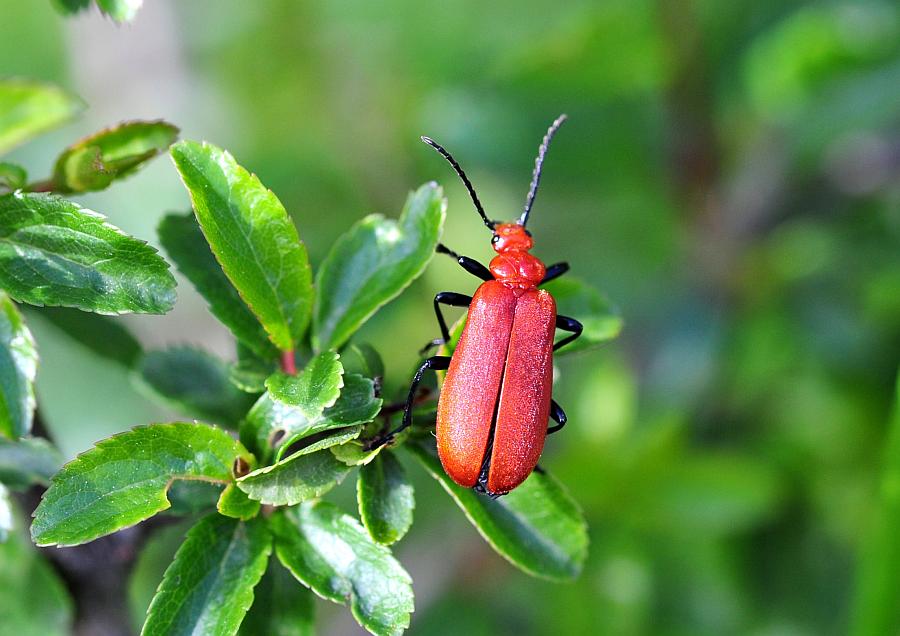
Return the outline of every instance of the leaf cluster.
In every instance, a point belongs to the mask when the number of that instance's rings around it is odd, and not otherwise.
[[[42,589],[46,606],[33,612],[28,601],[12,602],[9,596],[0,599],[0,611],[6,629],[23,633],[58,629],[69,620],[71,609],[60,582],[50,568],[23,542],[16,504],[10,492],[48,484],[63,462],[59,452],[46,439],[32,436],[36,418],[35,382],[39,360],[37,346],[19,304],[37,307],[54,323],[106,356],[133,366],[140,357],[140,345],[126,330],[99,314],[165,313],[175,305],[175,281],[166,262],[151,246],[108,223],[103,216],[61,196],[105,189],[117,180],[129,176],[175,141],[179,130],[168,123],[132,121],[97,132],[61,151],[49,178],[30,182],[25,166],[0,160],[0,545],[4,589]],[[81,100],[54,86],[22,79],[0,81],[0,157],[12,148],[68,121],[84,109]],[[96,533],[105,526],[113,530],[129,523],[129,515],[119,516],[114,502],[84,490],[79,502],[96,515],[89,522]],[[142,504],[130,510],[132,516],[153,508],[152,487],[160,474],[145,464],[145,482],[136,485],[137,473],[119,474],[122,498],[143,498]],[[181,469],[187,475],[210,467],[192,456],[183,458]],[[77,525],[60,527],[58,519],[50,519],[49,535],[82,532]],[[101,7],[112,15],[128,3],[103,1]],[[107,463],[93,475],[97,479],[117,472]],[[42,613],[47,620],[33,618]]]
[[[425,271],[441,235],[447,206],[440,187],[428,182],[409,195],[397,220],[378,215],[365,217],[340,237],[315,272],[292,218],[277,197],[227,152],[207,142],[174,141],[178,129],[162,122],[130,122],[90,136],[62,151],[49,179],[29,184],[24,168],[5,164],[0,180],[10,192],[0,195],[0,479],[9,486],[49,482],[30,529],[37,546],[75,546],[121,530],[163,512],[193,520],[150,605],[142,633],[260,633],[288,621],[296,629],[313,624],[311,594],[347,606],[360,625],[374,634],[398,634],[408,626],[414,605],[411,578],[390,551],[412,526],[416,496],[399,449],[436,478],[499,555],[529,574],[561,582],[577,577],[586,556],[587,534],[581,512],[555,479],[541,470],[508,497],[494,500],[455,486],[439,467],[427,416],[434,405],[423,406],[421,424],[388,446],[371,448],[369,442],[395,425],[396,405],[385,405],[381,390],[386,368],[374,346],[352,340],[361,325]],[[121,364],[147,393],[194,420],[144,425],[108,438],[56,471],[59,459],[50,445],[29,436],[35,402],[36,348],[15,303],[37,305],[53,324],[99,355]],[[165,313],[175,302],[175,283],[165,261],[150,247],[107,223],[101,216],[59,196],[99,189],[131,173],[167,147],[191,199],[191,212],[167,214],[158,227],[159,240],[171,260],[207,302],[211,313],[233,334],[238,358],[230,363],[190,345],[149,352],[110,315],[132,312]],[[575,280],[555,285],[560,305],[586,321],[580,349],[615,337],[621,323],[600,295]],[[61,119],[58,95],[34,84],[35,113],[13,124],[30,135]],[[356,471],[358,518],[322,498]],[[9,533],[9,504],[0,490],[0,533]]]

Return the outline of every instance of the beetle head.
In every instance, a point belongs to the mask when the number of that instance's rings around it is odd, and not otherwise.
[[[530,232],[523,226],[517,223],[511,223],[507,224],[497,224],[494,228],[494,233],[491,241],[493,249],[498,253],[502,254],[511,251],[522,251],[526,252],[533,247],[533,240]]]

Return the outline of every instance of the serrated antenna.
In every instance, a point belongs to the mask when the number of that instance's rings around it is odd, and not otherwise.
[[[449,162],[464,184],[469,193],[475,207],[488,229],[494,231],[494,223],[488,219],[472,184],[458,162],[454,159],[450,153],[432,139],[426,136],[422,136],[421,140],[436,150]]]
[[[567,115],[561,114],[551,125],[548,129],[539,148],[535,163],[533,175],[523,212],[517,223],[523,226],[526,226],[537,192],[541,176],[544,159],[550,143],[552,139],[562,124],[567,119]]]

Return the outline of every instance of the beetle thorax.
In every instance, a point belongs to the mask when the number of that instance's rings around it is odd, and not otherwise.
[[[500,224],[495,227],[492,245],[498,255],[490,262],[489,269],[496,279],[508,287],[524,290],[536,287],[543,279],[546,273],[546,269],[543,263],[539,259],[528,252],[533,246],[533,241],[531,236],[523,226],[516,224]]]

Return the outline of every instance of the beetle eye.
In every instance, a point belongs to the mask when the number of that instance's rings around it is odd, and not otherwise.
[[[498,234],[494,234],[491,240],[492,245],[493,244],[495,244],[500,241],[500,237]]]

